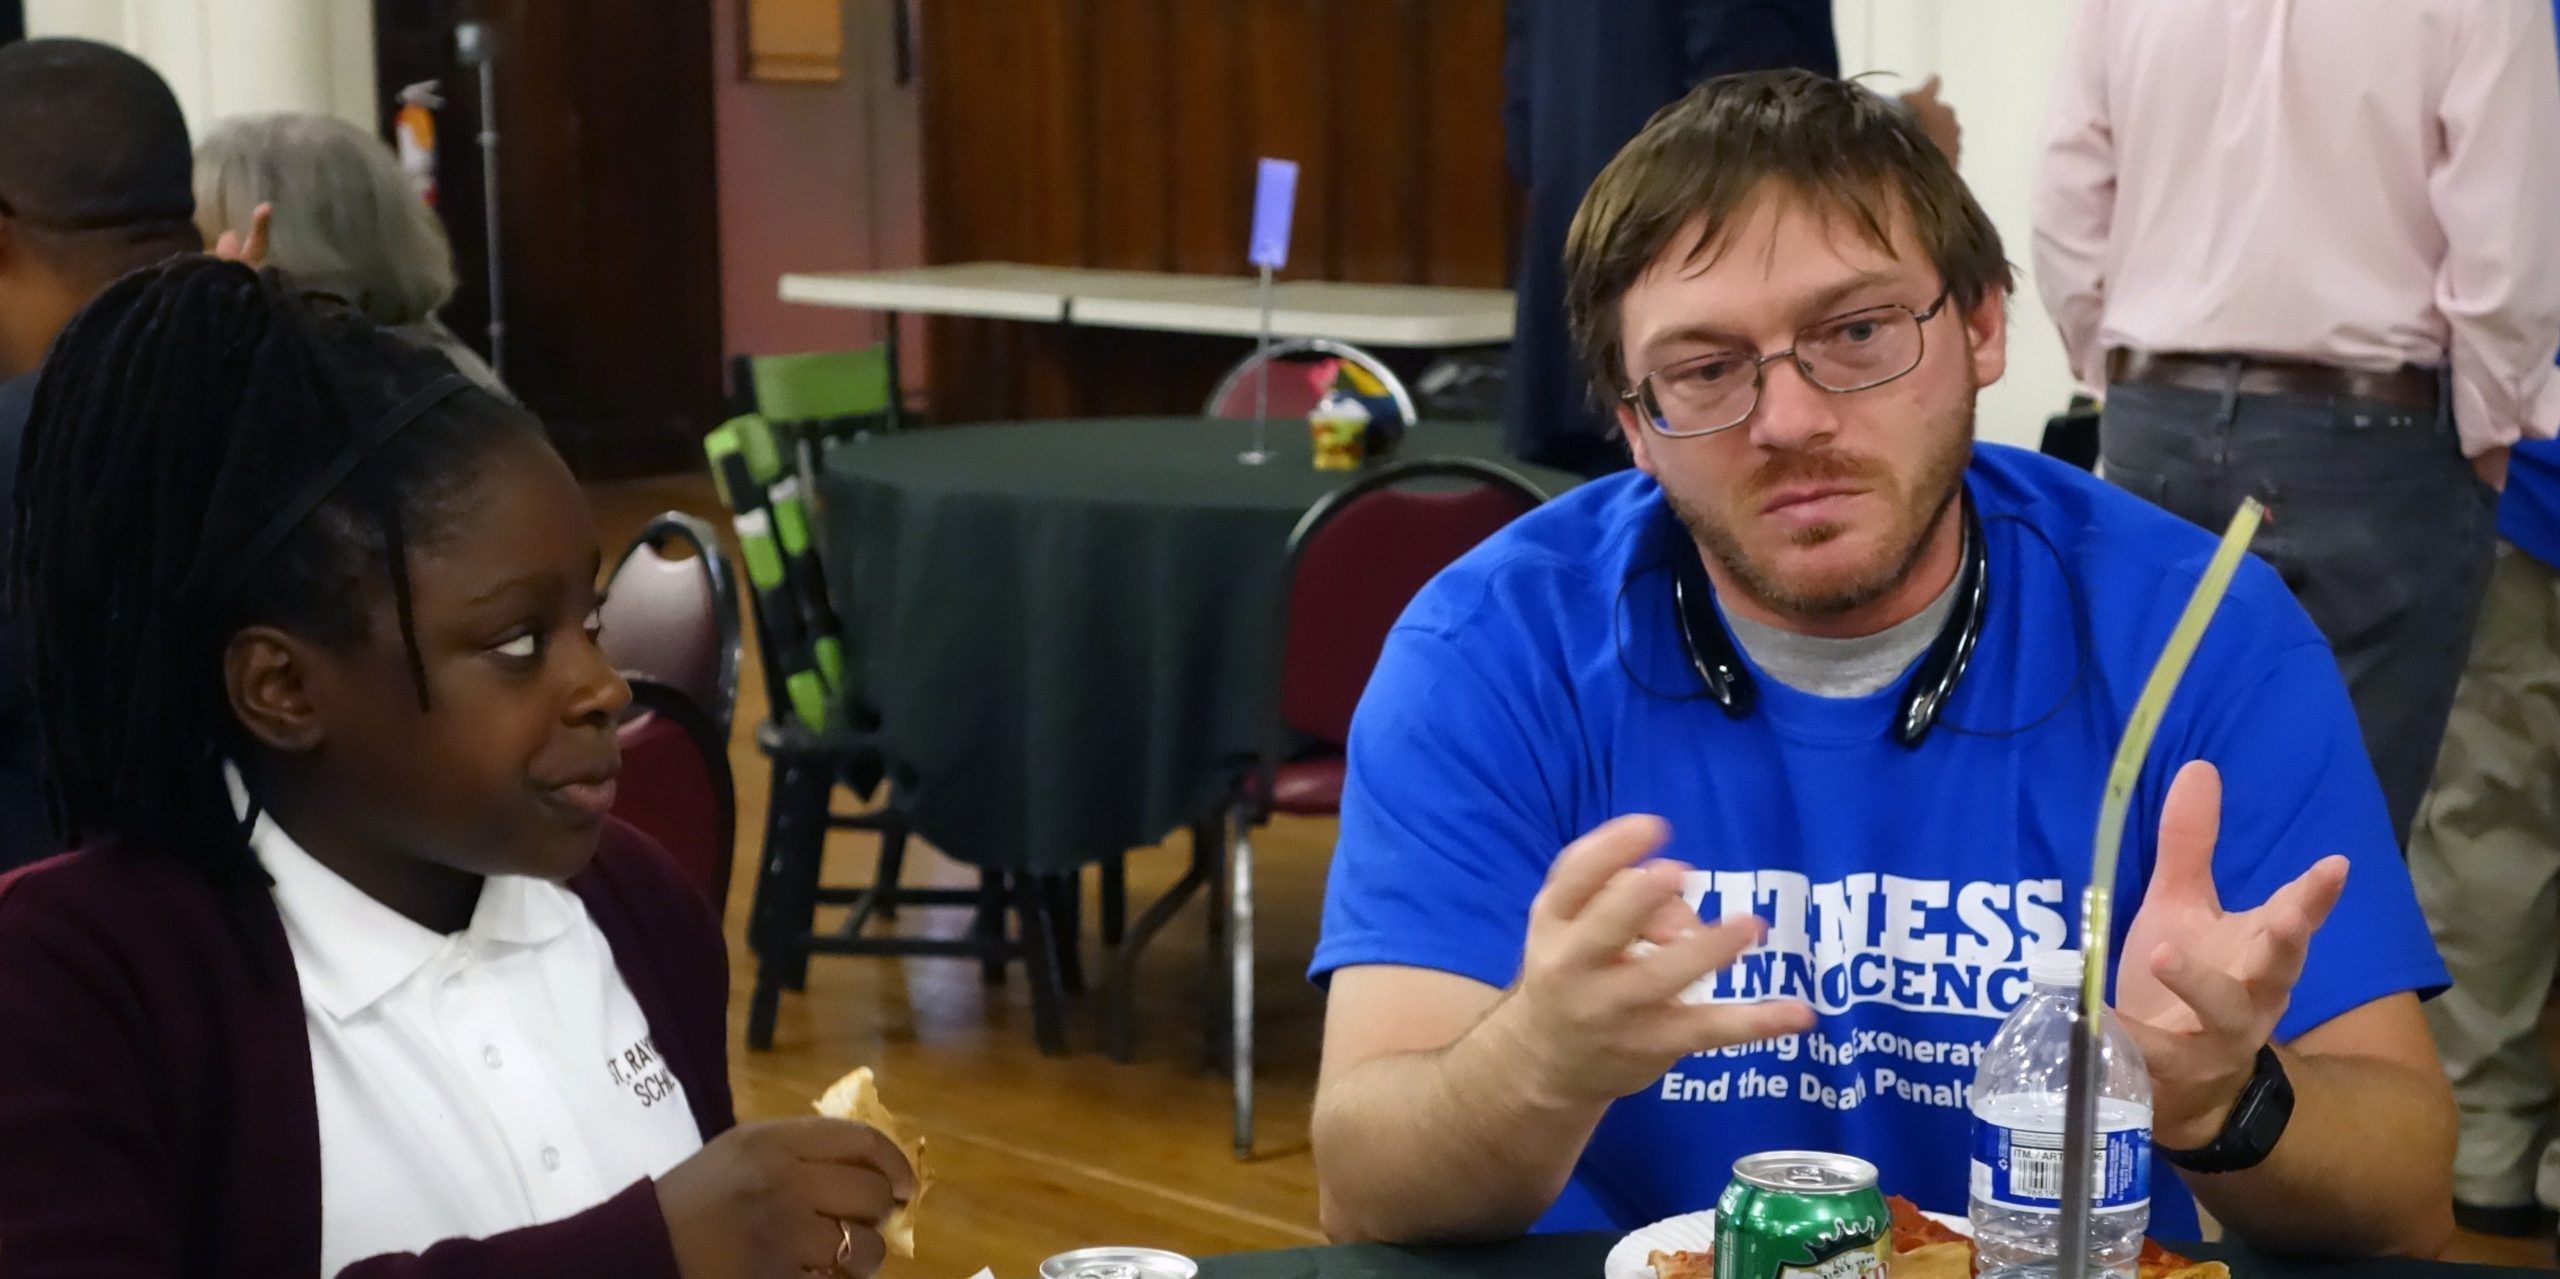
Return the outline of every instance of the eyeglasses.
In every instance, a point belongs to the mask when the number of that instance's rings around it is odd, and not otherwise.
[[[1881,305],[1826,318],[1799,331],[1792,347],[1761,357],[1738,351],[1715,352],[1648,372],[1621,399],[1633,405],[1656,433],[1669,438],[1688,438],[1718,433],[1740,425],[1755,411],[1762,392],[1766,365],[1782,359],[1791,360],[1810,384],[1830,393],[1843,394],[1873,388],[1910,373],[1921,361],[1925,348],[1923,325],[1943,309],[1951,293],[1944,290],[1923,312],[1898,305]]]

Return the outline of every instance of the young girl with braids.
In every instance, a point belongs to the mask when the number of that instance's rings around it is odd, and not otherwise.
[[[859,1124],[815,1117],[737,1126],[724,1065],[726,962],[715,920],[659,849],[607,817],[617,767],[614,722],[629,692],[595,647],[597,543],[580,491],[534,421],[427,355],[354,317],[314,312],[240,265],[190,257],[124,277],[75,319],[48,356],[24,449],[12,551],[16,601],[31,635],[56,824],[76,851],[0,879],[0,1274],[35,1276],[785,1276],[874,1273],[883,1249],[874,1225],[911,1191],[911,1171],[885,1137]]]

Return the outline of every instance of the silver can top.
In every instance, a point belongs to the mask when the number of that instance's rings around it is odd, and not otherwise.
[[[1049,1258],[1040,1265],[1040,1279],[1196,1279],[1198,1264],[1184,1255],[1160,1249],[1122,1246],[1106,1246],[1074,1250]]]
[[[1746,1156],[1735,1163],[1734,1176],[1748,1184],[1775,1191],[1802,1194],[1830,1194],[1854,1192],[1877,1186],[1879,1178],[1877,1167],[1866,1161],[1849,1155],[1814,1151],[1773,1151]]]

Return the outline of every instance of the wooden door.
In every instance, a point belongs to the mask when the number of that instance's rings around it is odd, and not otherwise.
[[[439,115],[439,209],[453,242],[461,284],[447,321],[474,346],[488,346],[488,299],[478,83],[455,50],[457,24],[477,17],[488,24],[496,49],[500,274],[506,378],[513,389],[549,426],[564,455],[583,476],[604,477],[684,470],[699,466],[698,437],[715,424],[722,407],[722,350],[713,125],[711,12],[704,2],[633,5],[624,0],[375,0],[378,74],[386,100],[409,82],[439,79],[447,105]]]

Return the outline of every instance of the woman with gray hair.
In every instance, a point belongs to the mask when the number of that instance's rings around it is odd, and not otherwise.
[[[331,298],[448,357],[460,371],[494,392],[507,394],[494,372],[436,316],[454,292],[456,280],[450,247],[435,214],[419,199],[388,145],[341,119],[315,114],[285,113],[234,118],[219,125],[195,150],[196,218],[207,242],[252,231],[259,206],[273,206],[263,260],[304,294]]]

